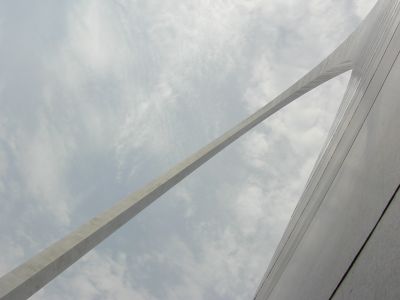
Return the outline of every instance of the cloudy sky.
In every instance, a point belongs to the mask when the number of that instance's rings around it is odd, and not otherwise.
[[[359,24],[376,0],[33,0],[0,0],[0,274],[4,274],[40,250],[143,185],[271,100],[333,50]],[[32,299],[147,299],[252,299],[325,140],[350,75],[344,74],[306,95],[263,123],[174,188],[37,294]]]

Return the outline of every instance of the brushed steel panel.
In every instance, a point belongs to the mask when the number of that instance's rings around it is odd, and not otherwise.
[[[258,294],[258,299],[328,299],[343,275],[375,225],[400,181],[400,140],[398,136],[400,104],[396,95],[400,95],[400,63],[398,59],[392,67],[392,62],[397,57],[400,47],[400,35],[397,31],[395,36],[369,86],[357,111],[354,115],[346,133],[357,129],[357,124],[362,123],[366,112],[368,116],[359,132],[355,132],[356,138],[353,144],[344,136],[340,143],[352,146],[325,197],[322,193],[316,197],[322,197],[323,201],[315,209],[314,214],[308,213],[311,221],[288,257],[282,274],[271,289],[272,293]],[[340,164],[340,157],[346,154],[346,147],[338,147],[329,164]],[[370,112],[368,105],[376,99]],[[322,181],[330,181],[331,178],[322,177]],[[386,73],[393,67],[388,77]],[[379,91],[379,97],[375,96]]]
[[[390,205],[357,259],[347,275],[332,298],[334,300],[353,300],[357,299],[370,300],[376,299],[395,300],[400,299],[400,234],[400,194],[398,191],[396,196]]]

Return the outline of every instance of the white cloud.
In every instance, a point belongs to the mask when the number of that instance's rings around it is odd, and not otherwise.
[[[238,226],[243,232],[245,235],[257,233],[258,224],[259,220],[264,216],[265,212],[263,207],[263,203],[266,199],[265,195],[259,185],[251,184],[251,183],[246,186],[242,186],[239,191],[239,195],[235,198],[234,212],[237,218]]]
[[[0,257],[0,274],[3,274],[8,271],[13,267],[14,267],[16,263],[20,262],[21,260],[24,256],[24,250],[22,246],[7,238],[1,238],[0,243],[2,251],[2,255]]]
[[[126,40],[126,36],[123,29],[120,25],[120,17],[117,10],[112,7],[109,3],[102,1],[94,1],[80,1],[73,8],[68,17],[68,36],[66,41],[71,48],[72,52],[81,64],[93,71],[96,76],[112,71],[120,71],[123,65],[129,62],[136,55],[127,47]]]
[[[32,299],[78,299],[93,300],[97,299],[122,300],[149,300],[154,299],[142,288],[138,287],[134,287],[134,278],[129,277],[129,271],[127,268],[127,262],[126,255],[121,253],[120,254],[111,256],[104,253],[100,253],[93,251],[84,257],[76,267],[69,271],[63,276],[62,280],[57,280],[57,289],[49,288],[35,295]]]
[[[353,0],[355,7],[355,12],[358,17],[363,18],[367,15],[375,4],[376,4],[377,0]]]
[[[269,148],[273,147],[273,141],[269,140],[263,132],[258,131],[254,130],[255,131],[250,132],[247,136],[243,137],[243,154],[247,159],[247,163],[257,168],[267,167],[268,162],[266,158],[271,149]]]
[[[25,141],[24,148],[19,149],[19,158],[21,171],[24,175],[24,180],[26,188],[33,197],[38,205],[34,207],[40,211],[44,211],[49,214],[53,214],[60,223],[64,225],[68,225],[70,221],[70,205],[72,198],[65,183],[65,172],[68,162],[69,151],[74,148],[73,141],[70,145],[67,136],[60,137],[60,133],[46,124],[47,120],[44,116],[41,120],[41,126],[36,133]]]
[[[6,160],[6,157],[3,151],[0,148],[0,194],[4,193],[5,191],[5,178],[7,171],[8,164]]]

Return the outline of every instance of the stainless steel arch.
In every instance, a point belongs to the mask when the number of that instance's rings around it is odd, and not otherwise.
[[[360,288],[349,283],[347,293],[336,293],[365,246],[392,200],[400,182],[399,166],[396,162],[397,153],[400,149],[397,136],[383,133],[399,127],[396,114],[389,109],[398,109],[400,104],[395,95],[400,91],[396,84],[400,78],[397,71],[399,67],[398,57],[400,49],[399,12],[399,1],[382,0],[378,2],[367,18],[347,41],[352,49],[350,56],[352,68],[352,76],[343,103],[343,112],[330,140],[314,169],[302,196],[256,294],[255,299],[367,299],[366,295],[352,298],[351,291]],[[390,288],[382,285],[369,290],[369,295],[374,295],[379,290]],[[381,272],[382,277],[395,275]],[[386,239],[396,239],[393,235]],[[398,299],[389,297],[384,299]]]
[[[28,298],[141,211],[216,154],[261,122],[302,95],[334,77],[349,70],[353,70],[352,77],[344,100],[343,113],[330,141],[313,172],[306,189],[275,255],[255,299],[265,299],[270,296],[285,270],[298,245],[302,239],[341,166],[359,131],[379,91],[379,87],[383,85],[384,79],[394,62],[400,48],[396,30],[399,19],[398,8],[399,1],[382,0],[358,29],[330,55],[311,71],[271,102],[233,128],[180,163],[166,173],[88,222],[1,278],[0,279],[0,299],[23,299]]]

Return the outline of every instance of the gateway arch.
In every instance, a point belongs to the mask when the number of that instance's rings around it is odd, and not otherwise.
[[[135,192],[13,270],[0,279],[0,299],[26,299],[36,292],[192,172],[258,124],[296,99],[327,81],[351,69],[352,74],[338,115],[327,144],[320,156],[309,179],[305,190],[295,210],[272,260],[255,294],[255,300],[274,299],[398,299],[400,295],[400,250],[400,201],[398,191],[400,180],[400,99],[400,63],[397,58],[400,52],[399,0],[380,0],[362,24],[329,56],[296,83],[261,109],[141,189]]]

